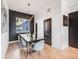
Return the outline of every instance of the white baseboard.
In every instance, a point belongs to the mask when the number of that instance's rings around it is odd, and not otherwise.
[[[63,50],[69,47],[69,45],[64,45],[62,49]]]
[[[14,41],[10,41],[9,43],[13,43],[18,42],[20,41],[18,40]]]
[[[57,48],[55,49],[63,50],[67,48],[68,47],[70,46],[67,44],[63,44],[65,45],[60,48],[57,47],[53,45],[52,47]]]

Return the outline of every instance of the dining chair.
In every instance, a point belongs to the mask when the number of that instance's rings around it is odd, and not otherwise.
[[[23,38],[19,35],[18,34],[18,39],[20,39],[22,51],[24,49],[22,48],[27,48],[27,54],[29,54],[30,46],[30,42],[28,42]],[[30,39],[29,36],[31,35],[26,34],[28,38],[26,39]]]
[[[44,47],[44,39],[40,39],[36,41],[33,47],[33,51],[38,52],[40,55],[41,50],[42,51]]]
[[[22,46],[20,47],[22,48],[27,47],[26,41],[18,35],[18,39],[20,40]]]

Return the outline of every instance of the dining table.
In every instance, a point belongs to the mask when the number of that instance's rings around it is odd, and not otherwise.
[[[32,38],[31,35],[21,34],[19,34],[20,38],[21,38],[26,42],[27,46],[27,54],[29,54],[29,49],[30,45],[33,46],[32,42],[33,43],[35,43],[41,40],[45,40],[44,39],[40,39],[36,40],[38,39],[33,40],[33,36]]]
[[[30,48],[29,44],[32,40],[32,37],[28,35],[24,34],[19,34],[20,38],[24,39],[25,43],[26,41],[27,47],[27,54],[29,54],[29,46]]]

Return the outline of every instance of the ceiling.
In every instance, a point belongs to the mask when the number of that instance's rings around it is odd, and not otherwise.
[[[8,5],[9,9],[22,12],[32,14],[38,14],[39,11],[43,9],[44,9],[44,7],[48,4],[49,4],[54,1],[56,0],[7,0]],[[70,5],[74,5],[73,4],[77,3],[77,0],[66,0],[64,1],[68,1],[66,2]],[[29,8],[28,5],[28,4],[30,4]]]
[[[68,6],[72,6],[76,4],[78,4],[78,0],[64,0],[67,2]]]
[[[7,0],[8,5],[9,9],[22,12],[27,13],[33,14],[37,14],[44,6],[52,1],[53,0]],[[30,6],[28,8],[28,4],[29,2]]]

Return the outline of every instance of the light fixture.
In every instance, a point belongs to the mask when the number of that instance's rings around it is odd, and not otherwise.
[[[27,12],[31,11],[30,10],[30,3],[25,3],[26,11]]]
[[[28,5],[29,6],[30,6],[29,2]]]
[[[31,4],[30,3],[26,3],[25,5],[27,8],[27,12],[30,12],[30,6]],[[29,16],[29,21],[31,21],[34,17],[35,16],[31,16],[30,18]]]

